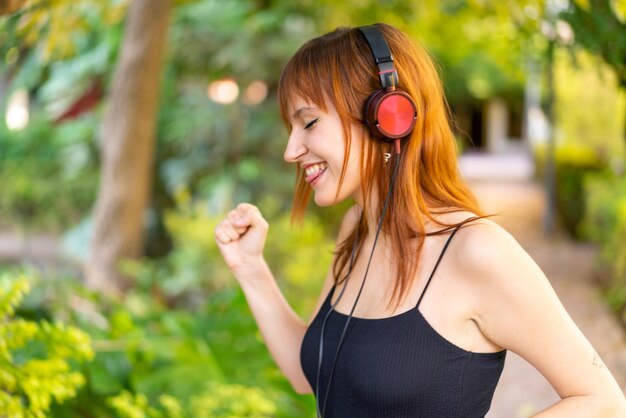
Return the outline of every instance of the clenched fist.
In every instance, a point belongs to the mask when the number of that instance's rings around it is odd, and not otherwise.
[[[261,259],[269,225],[256,206],[246,203],[241,203],[233,210],[229,212],[225,220],[218,224],[215,230],[215,238],[220,251],[226,263],[231,270],[235,271],[245,269],[252,266]]]

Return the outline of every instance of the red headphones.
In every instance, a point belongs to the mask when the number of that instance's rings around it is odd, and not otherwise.
[[[376,137],[388,142],[407,137],[413,130],[417,117],[417,111],[413,99],[404,91],[398,88],[398,74],[393,64],[393,58],[389,48],[382,34],[375,25],[355,28],[363,34],[373,54],[379,73],[382,89],[376,91],[370,95],[365,104],[364,111],[364,118],[372,134]]]

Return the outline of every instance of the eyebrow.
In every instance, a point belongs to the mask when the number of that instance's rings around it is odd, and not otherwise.
[[[292,117],[292,118],[296,118],[299,117],[302,112],[309,110],[317,110],[317,109],[312,107],[308,107],[304,106],[306,107],[302,107],[295,111]]]

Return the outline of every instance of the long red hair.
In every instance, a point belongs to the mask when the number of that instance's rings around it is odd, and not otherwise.
[[[395,309],[403,301],[414,278],[425,235],[425,217],[444,228],[430,235],[444,233],[458,225],[442,223],[435,215],[459,211],[469,211],[479,216],[470,219],[487,216],[481,210],[476,199],[461,177],[458,168],[456,143],[448,117],[449,111],[436,67],[424,48],[390,25],[376,24],[390,47],[399,77],[399,87],[408,93],[416,103],[418,117],[415,128],[408,139],[402,142],[402,156],[393,194],[381,230],[390,239],[396,275],[391,302],[396,301]],[[380,89],[377,68],[366,40],[355,28],[338,28],[332,32],[313,39],[304,44],[288,62],[281,76],[278,89],[281,114],[286,126],[290,131],[289,110],[296,97],[304,99],[326,111],[328,100],[333,104],[342,121],[346,153],[339,185],[341,187],[349,155],[352,125],[363,126],[363,105],[373,91]],[[362,214],[374,209],[379,217],[390,183],[393,167],[391,162],[385,166],[382,160],[382,152],[392,152],[391,145],[380,142],[363,129],[366,140],[361,141],[362,160],[360,165],[364,206]],[[338,243],[333,272],[336,284],[341,283],[348,266],[353,245],[358,236],[361,243],[368,232],[366,216],[361,216],[361,220],[343,242]],[[312,189],[304,180],[304,171],[298,166],[292,212],[292,221],[302,220]],[[378,206],[370,208],[373,195],[376,191]]]

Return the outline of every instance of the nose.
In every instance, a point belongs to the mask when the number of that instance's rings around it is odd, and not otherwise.
[[[290,134],[286,148],[283,156],[284,160],[290,163],[294,163],[298,161],[301,156],[305,155],[308,150],[303,142],[301,135],[297,134],[296,129],[293,129]]]

